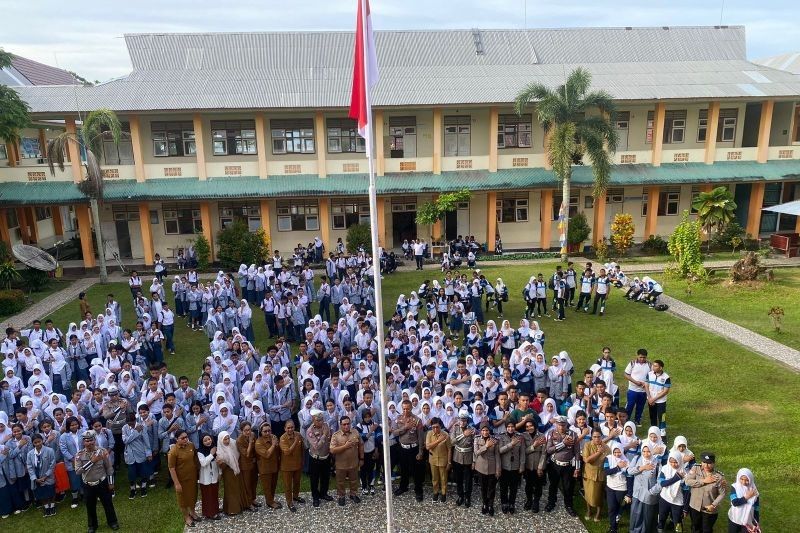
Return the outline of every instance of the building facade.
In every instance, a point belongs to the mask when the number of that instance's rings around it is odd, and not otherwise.
[[[606,197],[595,202],[591,192],[592,175],[588,163],[574,167],[570,215],[584,212],[593,227],[592,242],[607,236],[614,213],[632,213],[638,242],[650,235],[669,235],[694,196],[717,185],[729,186],[737,200],[737,218],[752,236],[794,230],[800,225],[794,217],[763,213],[760,208],[800,198],[800,76],[747,62],[743,27],[701,27],[482,31],[399,31],[377,33],[381,81],[374,96],[379,238],[384,247],[395,248],[412,237],[473,235],[493,251],[498,234],[506,249],[550,249],[558,246],[557,219],[562,189],[545,156],[546,136],[533,107],[520,117],[513,110],[514,97],[525,84],[537,81],[556,87],[573,68],[583,66],[593,74],[593,88],[609,90],[617,104],[616,127],[620,140]],[[74,132],[82,111],[106,107],[116,111],[127,134],[119,146],[106,142],[102,156],[106,195],[99,222],[104,227],[105,253],[152,263],[155,252],[169,258],[201,231],[213,242],[218,231],[233,220],[243,219],[253,231],[264,227],[275,249],[287,251],[320,235],[329,249],[351,224],[369,221],[365,145],[347,115],[352,68],[352,32],[308,32],[302,33],[182,34],[139,34],[126,36],[134,71],[125,78],[92,87],[18,87],[38,123]],[[20,157],[25,148],[8,146],[0,155],[0,238],[9,242],[36,242],[43,246],[74,231],[88,244],[91,224],[88,205],[74,183],[83,178],[78,148],[70,149],[70,166],[52,177],[39,157]],[[415,225],[416,208],[439,193],[469,188],[473,197],[434,228]],[[55,134],[40,130],[23,133],[23,139]],[[85,266],[94,266],[94,258],[85,252]]]

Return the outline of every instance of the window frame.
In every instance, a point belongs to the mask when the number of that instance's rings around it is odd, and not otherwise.
[[[721,117],[720,119],[722,123],[719,128],[720,134],[720,142],[735,142],[736,138],[737,118],[739,117]],[[730,138],[726,138],[725,134],[726,130],[730,130]],[[728,125],[728,121],[732,121],[732,124]]]
[[[532,148],[533,144],[533,129],[532,114],[512,115],[503,114],[498,116],[497,143],[497,149]],[[527,136],[527,142],[523,144],[519,138]],[[515,144],[509,145],[508,140],[511,140]]]
[[[574,196],[571,192],[568,213],[568,218],[573,218],[579,213],[578,209],[579,205],[580,197],[579,193]],[[552,203],[552,221],[557,221],[558,219],[562,196],[558,196],[554,195]]]
[[[467,157],[471,156],[471,115],[452,115],[443,117],[443,151],[445,157]],[[449,150],[450,147],[448,141],[455,146],[455,150]]]
[[[196,152],[195,135],[193,122],[189,121],[180,121],[176,122],[164,121],[154,121],[150,123],[151,135],[151,140],[153,151],[153,156],[157,158],[166,157],[196,157]],[[164,151],[158,148],[158,143],[164,143]]]
[[[211,120],[211,130],[212,156],[245,156],[258,154],[258,148],[255,121],[248,119],[241,120]]]
[[[496,199],[496,215],[498,223],[525,223],[530,221],[530,203],[528,197],[507,197]]]
[[[202,224],[202,219],[199,204],[162,204],[162,215],[165,235],[191,235],[199,233],[203,231]],[[187,229],[187,223],[192,227],[192,231],[183,231]]]
[[[218,217],[221,229],[224,229],[235,222],[240,220],[246,223],[250,232],[253,233],[262,227],[260,203],[234,202],[236,203],[220,203],[218,206]]]
[[[358,126],[355,120],[347,118],[329,118],[326,122],[325,134],[326,136],[326,146],[327,152],[332,154],[345,153],[366,153],[366,140],[358,134]],[[333,149],[332,144],[338,144],[338,149]]]
[[[680,209],[680,196],[681,192],[679,188],[678,190],[663,190],[659,192],[659,202],[657,216],[678,216]]]
[[[367,199],[362,200],[356,200],[336,201],[332,202],[331,209],[331,220],[332,228],[336,230],[345,230],[353,225],[370,223],[370,218],[369,203]]]
[[[101,126],[102,159],[104,164],[108,166],[117,165],[131,165],[135,164],[132,145],[132,139],[130,133],[130,122],[120,122],[122,135],[118,144],[114,143],[109,129],[105,126]],[[124,158],[121,150],[125,148],[129,150]],[[127,157],[128,153],[131,156]]]
[[[305,200],[299,199],[294,199],[290,200],[281,200],[276,204],[277,224],[277,230],[281,232],[292,231],[319,231],[320,226],[319,215],[319,205],[318,201]],[[311,225],[310,221],[315,221]],[[300,227],[302,221],[302,227]]]
[[[0,160],[6,160],[8,159],[8,155],[7,150],[5,143],[0,143]]]

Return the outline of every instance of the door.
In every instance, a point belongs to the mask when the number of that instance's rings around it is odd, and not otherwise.
[[[405,211],[407,212],[393,212],[393,239],[396,246],[400,246],[404,240],[417,239],[416,212]]]
[[[469,204],[470,203],[467,202],[459,204],[457,212],[457,235],[466,236],[470,234],[470,213]]]
[[[119,250],[120,258],[132,258],[130,232],[127,218],[118,217],[115,221],[118,248]],[[123,217],[126,214],[122,213]]]
[[[749,202],[752,186],[751,184],[736,184],[734,192],[734,200],[737,206],[735,214],[737,223],[742,227],[746,229],[749,212]]]
[[[611,234],[611,227],[614,220],[615,215],[623,212],[623,202],[616,202],[614,203],[607,203],[606,208],[606,221],[604,231],[604,237],[610,238]]]
[[[628,115],[626,112],[624,115],[621,113],[622,116],[616,121],[615,127],[618,137],[617,147],[617,151],[622,152],[628,150],[628,142],[629,124]]]
[[[445,228],[445,237],[447,241],[450,241],[456,239],[458,234],[458,211],[451,211],[446,214],[444,222]]]

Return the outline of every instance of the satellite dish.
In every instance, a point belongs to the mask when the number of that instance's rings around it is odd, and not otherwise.
[[[57,266],[57,262],[55,258],[47,252],[37,247],[23,244],[17,244],[12,247],[12,252],[15,257],[28,267],[47,272],[55,270]]]

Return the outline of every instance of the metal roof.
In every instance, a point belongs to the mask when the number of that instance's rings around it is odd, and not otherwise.
[[[283,175],[260,179],[256,176],[215,177],[202,181],[195,177],[149,179],[144,182],[110,179],[105,181],[105,200],[111,202],[245,198],[358,196],[367,195],[368,179],[366,174],[348,174],[330,175],[325,178],[308,174],[287,176]],[[647,164],[613,166],[611,181],[612,186],[719,183],[800,180],[800,159],[764,163],[748,162],[721,162],[710,165],[699,163],[665,164],[657,167]],[[476,192],[552,188],[560,187],[560,182],[552,171],[541,168],[515,168],[499,170],[493,173],[484,170],[447,172],[437,175],[428,172],[392,174],[377,178],[378,194],[384,195],[455,191],[465,188]],[[79,203],[87,201],[73,183],[65,181],[41,182],[4,182],[0,195],[0,205],[41,205]],[[573,170],[572,185],[588,187],[592,184],[592,167],[576,166]]]
[[[12,83],[9,85],[32,85],[36,86],[49,85],[76,85],[81,83],[71,73],[65,70],[47,65],[33,60],[16,55],[12,55],[12,66],[15,71],[23,76],[25,80],[17,80],[21,83]]]
[[[754,60],[755,63],[771,68],[781,70],[800,75],[800,52],[791,52],[780,55]]]
[[[444,105],[510,103],[523,86],[534,81],[557,87],[571,70],[581,65],[593,73],[593,88],[606,90],[619,100],[761,97],[790,97],[800,95],[800,78],[746,61],[744,27],[723,27],[599,28],[509,30],[479,30],[483,53],[478,55],[472,30],[386,31],[376,33],[381,80],[373,96],[373,106]],[[24,87],[17,89],[36,113],[56,113],[107,107],[117,111],[213,109],[269,109],[341,107],[349,106],[352,75],[353,32],[282,32],[256,33],[133,34],[125,36],[134,69],[127,77],[93,87]],[[745,72],[757,73],[759,82]]]

